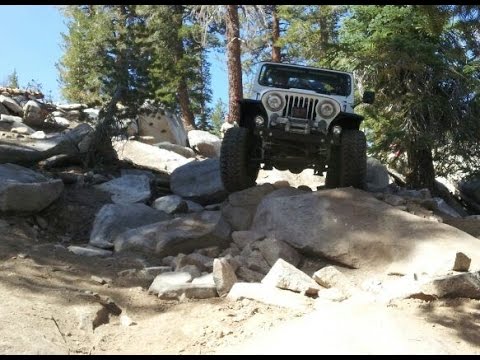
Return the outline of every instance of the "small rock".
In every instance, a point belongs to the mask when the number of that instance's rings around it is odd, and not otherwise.
[[[201,205],[197,203],[190,200],[185,200],[185,201],[187,204],[188,208],[188,212],[199,212],[204,210],[204,207]]]
[[[240,266],[236,271],[236,275],[241,279],[247,282],[252,283],[260,282],[264,277],[265,275],[256,271],[254,271],[244,266]]]
[[[127,204],[131,203],[144,202],[149,199],[151,195],[150,182],[147,176],[139,175],[123,175],[123,176],[96,186],[96,188],[108,192],[112,194],[112,201],[117,204]]]
[[[126,327],[134,325],[136,325],[136,323],[127,315],[122,313],[120,316],[120,323],[121,325]]]
[[[227,255],[223,257],[230,265],[235,272],[242,264],[241,259],[240,261],[241,256],[238,255],[238,256],[233,257],[232,255],[228,254]]]
[[[314,280],[300,270],[282,259],[278,259],[274,265],[262,281],[263,284],[302,293],[306,295],[316,295],[321,288]]]
[[[72,246],[68,246],[68,250],[72,252],[77,255],[88,256],[94,256],[105,257],[110,256],[114,253],[111,251],[97,248],[76,246],[70,245]]]
[[[82,110],[88,108],[88,106],[84,104],[76,103],[72,103],[74,104],[63,104],[57,105],[57,108],[61,110],[62,111],[63,111]]]
[[[46,220],[42,217],[37,215],[35,218],[37,223],[41,229],[46,229],[48,226],[48,224]]]
[[[54,117],[53,119],[54,123],[60,127],[66,128],[70,126],[70,121],[67,119],[63,117]]]
[[[245,254],[242,250],[242,256],[247,259],[246,262],[247,267],[252,270],[265,274],[269,273],[270,267],[270,266],[266,261],[260,251],[256,250],[252,250],[254,251],[247,251]],[[246,247],[244,250],[247,249]]]
[[[354,294],[355,290],[355,287],[346,276],[335,267],[333,266],[326,266],[314,273],[312,277],[316,282],[327,289],[336,288],[343,295],[339,297],[335,295],[334,298],[340,298],[344,299]]]
[[[162,265],[167,266],[174,268],[176,265],[176,257],[174,256],[165,256],[161,261]]]
[[[312,192],[312,190],[309,186],[303,185],[301,185],[296,188],[303,191]]]
[[[293,247],[286,243],[280,240],[271,237],[267,237],[267,238],[261,241],[256,242],[255,246],[259,249],[264,258],[270,266],[273,266],[278,259],[282,259],[296,267],[298,266],[301,260],[301,256]]]
[[[197,253],[192,253],[188,255],[180,254],[178,255],[176,261],[176,269],[180,268],[186,265],[194,265],[201,271],[211,271],[213,267],[213,259],[204,255]]]
[[[289,291],[280,289],[263,284],[257,283],[244,283],[236,282],[226,297],[231,300],[242,300],[246,298],[272,305],[304,311],[308,310],[314,303],[312,299]]]
[[[12,112],[19,115],[23,116],[23,108],[13,99],[9,97],[2,95],[0,95],[0,103],[1,103]]]
[[[225,257],[229,255],[234,256],[236,256],[240,254],[240,251],[236,245],[232,243],[229,247],[220,252],[219,257]]]
[[[213,259],[214,258],[218,257],[221,251],[220,247],[216,246],[210,246],[212,247],[208,247],[196,250],[197,253],[208,257]]]
[[[471,259],[468,256],[461,252],[457,252],[456,255],[454,265],[452,270],[462,272],[468,272],[471,263]]]
[[[349,288],[354,285],[347,279],[343,273],[338,270],[335,266],[326,266],[314,273],[312,277],[318,284],[326,288],[330,288],[334,287],[341,288]]]
[[[189,299],[203,299],[210,298],[218,296],[215,285],[186,283],[186,284],[169,285],[164,288],[160,289],[158,296],[160,299],[171,300],[178,300],[186,298]]]
[[[255,241],[265,238],[265,236],[257,232],[253,231],[235,231],[231,234],[233,242],[241,249],[244,249],[247,245]]]
[[[188,211],[188,205],[180,196],[176,195],[169,195],[163,196],[158,198],[154,201],[153,206],[155,209],[163,211],[169,214],[179,213],[183,213]]]
[[[214,259],[213,264],[213,277],[219,297],[227,294],[235,283],[237,282],[237,278],[234,270],[227,260],[221,258],[219,259]]]
[[[73,309],[75,311],[76,315],[77,324],[77,328],[83,331],[87,331],[89,332],[93,331],[95,327],[98,327],[99,320],[99,314],[103,314],[104,308],[101,304],[97,303],[90,303],[92,304],[75,306]],[[92,293],[87,295],[93,295]]]
[[[170,266],[155,266],[153,267],[147,267],[143,269],[138,272],[141,277],[149,280],[153,280],[156,276],[163,273],[170,272],[173,270]]]
[[[213,273],[210,273],[203,275],[192,280],[192,284],[201,284],[206,285],[215,286],[214,277],[213,278]]]
[[[465,273],[453,275],[447,275],[442,277],[438,277],[428,281],[424,281],[419,287],[419,290],[413,292],[406,298],[418,298],[426,300],[432,300],[440,298],[463,298],[480,299],[480,272],[465,272]]]
[[[193,279],[201,276],[202,273],[201,272],[196,265],[189,264],[182,267],[177,270],[179,272],[185,272],[190,274],[192,278]]]
[[[168,285],[173,285],[184,284],[188,283],[192,281],[192,275],[187,272],[172,272],[170,273],[163,273],[158,275],[154,280],[149,288],[149,292],[157,294],[164,288]]]
[[[93,275],[89,278],[92,280],[102,285],[107,283],[111,283],[109,282],[113,281],[109,278],[100,277],[95,275]]]

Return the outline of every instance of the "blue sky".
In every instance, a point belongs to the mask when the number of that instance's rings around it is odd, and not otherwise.
[[[48,95],[51,91],[52,98],[56,102],[62,101],[58,79],[58,72],[55,66],[63,54],[61,32],[66,33],[65,19],[57,8],[51,5],[0,5],[0,23],[3,30],[0,54],[0,83],[4,82],[11,73],[16,69],[19,77],[19,82],[22,87],[26,86],[32,79],[41,84],[44,94]],[[212,100],[214,104],[219,97],[224,103],[228,103],[228,88],[225,61],[222,54],[210,54],[210,60],[212,64],[211,71],[213,97]]]

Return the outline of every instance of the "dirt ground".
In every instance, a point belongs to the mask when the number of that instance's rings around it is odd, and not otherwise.
[[[364,302],[355,300],[338,303],[325,301],[305,313],[263,304],[252,300],[230,301],[224,298],[201,300],[167,301],[158,299],[147,291],[151,281],[119,276],[118,272],[127,269],[160,265],[160,259],[141,257],[137,255],[118,255],[108,258],[92,258],[74,255],[66,250],[66,246],[73,244],[86,244],[95,212],[110,199],[90,188],[67,187],[62,199],[41,213],[33,216],[0,216],[0,354],[276,354],[480,354],[480,300],[456,299],[428,302],[417,300],[397,301],[391,304]],[[108,281],[103,285],[92,279],[92,274]]]

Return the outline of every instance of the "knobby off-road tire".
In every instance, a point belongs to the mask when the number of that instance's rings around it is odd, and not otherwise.
[[[259,165],[252,164],[249,160],[253,152],[254,142],[253,136],[247,128],[235,127],[227,130],[224,136],[221,147],[220,160],[221,179],[225,188],[228,192],[233,192],[242,190],[254,186],[259,170]]]
[[[365,189],[366,185],[366,180],[367,166],[366,161],[367,157],[366,152],[366,138],[364,133],[359,130],[345,130],[342,134],[340,156],[340,187],[347,187],[351,186],[360,189]]]
[[[343,130],[340,146],[333,146],[331,150],[325,184],[326,188],[348,187],[350,186],[361,189],[365,189],[367,168],[366,163],[366,139],[364,133],[358,130]]]

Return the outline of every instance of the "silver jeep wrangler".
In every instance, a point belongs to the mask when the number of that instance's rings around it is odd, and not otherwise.
[[[222,142],[220,160],[221,175],[224,186],[228,192],[238,191],[254,185],[260,168],[269,169],[289,170],[294,173],[299,173],[307,168],[313,168],[316,175],[326,173],[326,187],[330,188],[351,186],[364,189],[366,173],[366,138],[360,127],[363,117],[354,113],[354,81],[352,73],[297,65],[269,62],[264,62],[260,64],[252,89],[254,98],[241,100],[241,114],[239,126],[229,129],[226,133]],[[363,103],[374,103],[374,92],[364,92]]]

